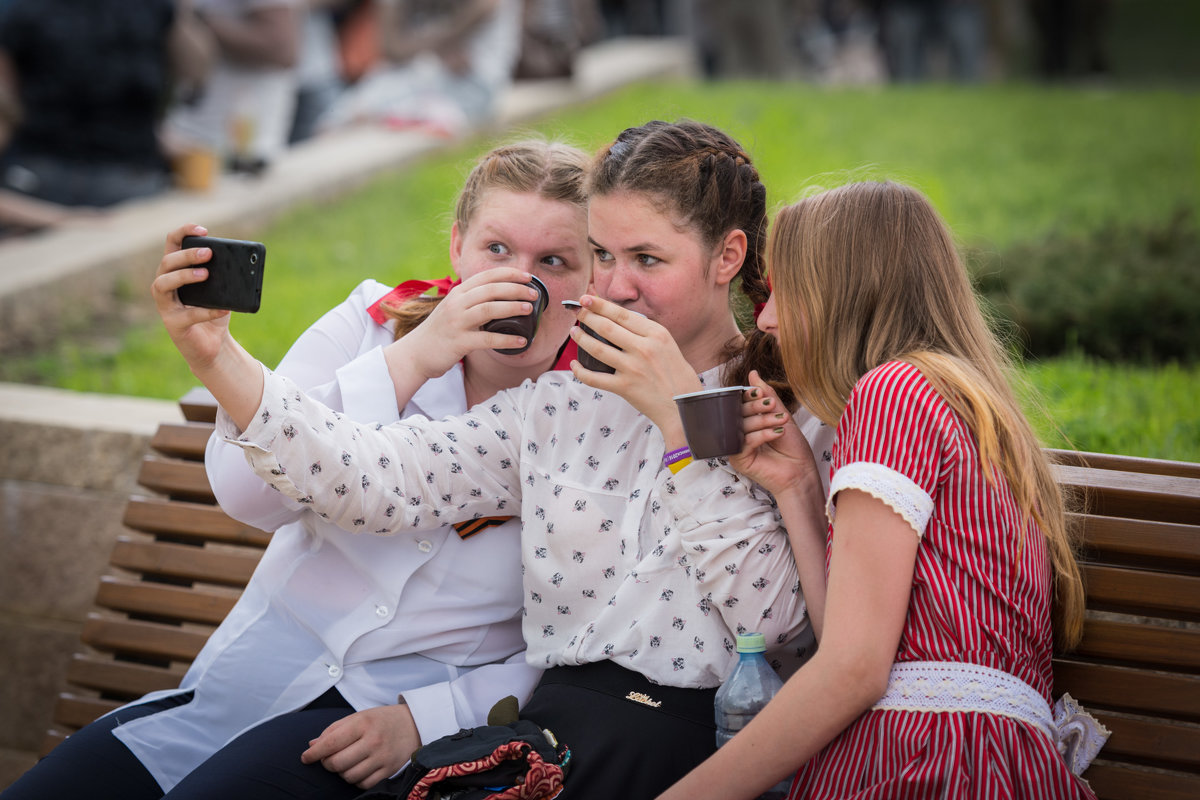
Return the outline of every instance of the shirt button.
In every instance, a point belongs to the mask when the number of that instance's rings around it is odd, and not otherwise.
[[[418,543],[418,547],[419,551],[423,553],[427,553],[431,552],[432,548],[432,543],[428,540],[420,540]]]
[[[388,616],[388,609],[386,605],[379,604],[375,608],[375,612],[377,616],[382,618]]]
[[[341,669],[338,665],[334,664],[328,666],[328,674],[332,677],[337,678],[341,673]]]

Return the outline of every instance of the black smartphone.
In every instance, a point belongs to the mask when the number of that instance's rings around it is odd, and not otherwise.
[[[229,310],[253,314],[260,308],[265,257],[265,245],[258,242],[207,236],[185,236],[182,242],[183,249],[209,247],[213,254],[207,263],[199,265],[210,270],[206,281],[179,287],[178,293],[180,300],[186,305]]]

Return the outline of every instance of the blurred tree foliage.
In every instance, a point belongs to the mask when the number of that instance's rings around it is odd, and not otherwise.
[[[1052,235],[1036,242],[1021,242],[999,252],[970,249],[965,253],[979,289],[998,316],[1015,324],[1016,333],[1029,356],[1044,357],[1076,352],[1109,360],[1160,363],[1175,361],[1194,363],[1200,359],[1200,230],[1190,209],[1181,209],[1168,220],[1154,224],[1113,224],[1086,235]]]

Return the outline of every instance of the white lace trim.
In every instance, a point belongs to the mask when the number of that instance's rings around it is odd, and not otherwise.
[[[845,489],[856,489],[864,491],[882,501],[894,510],[911,526],[918,536],[922,536],[934,509],[933,499],[922,488],[904,474],[878,463],[862,461],[845,464],[837,470],[831,481],[826,510],[829,521],[833,524],[835,511],[834,498],[838,492]]]
[[[923,712],[980,712],[1010,717],[1028,723],[1043,733],[1054,745],[1074,774],[1081,775],[1109,737],[1109,731],[1067,694],[1060,699],[1052,712],[1040,693],[1011,674],[979,665],[954,662],[908,662],[893,665],[887,691],[871,709]]]
[[[1054,705],[1054,718],[1057,734],[1056,747],[1074,774],[1081,775],[1105,744],[1111,733],[1103,724],[1079,705],[1077,701],[1065,692]]]

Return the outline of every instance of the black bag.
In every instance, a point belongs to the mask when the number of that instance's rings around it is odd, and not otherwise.
[[[515,720],[505,724],[489,724],[442,737],[418,749],[405,769],[359,796],[356,800],[500,800],[545,800],[559,794],[570,757],[569,749],[558,743],[550,732],[527,720]]]

